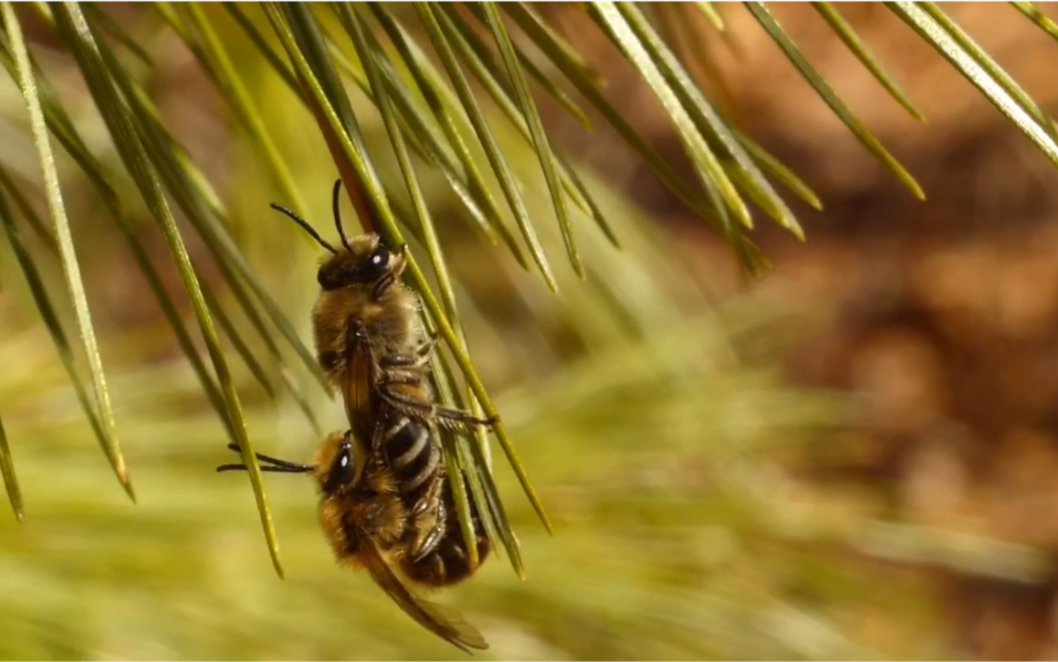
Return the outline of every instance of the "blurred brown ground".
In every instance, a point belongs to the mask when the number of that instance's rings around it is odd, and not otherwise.
[[[842,4],[838,7],[928,118],[918,124],[882,89],[809,5],[771,4],[773,13],[850,107],[921,183],[929,199],[919,203],[861,147],[741,5],[719,5],[729,27],[726,40],[703,20],[695,28],[703,33],[723,85],[706,85],[741,127],[801,176],[825,202],[823,213],[794,205],[809,239],[802,245],[761,218],[755,237],[776,267],[754,287],[775,288],[807,308],[829,312],[826,329],[788,354],[789,375],[800,383],[848,388],[863,397],[862,432],[847,438],[858,444],[819,472],[820,478],[880,480],[891,493],[893,518],[1058,550],[1058,267],[1058,171],[950,65],[881,5]],[[986,659],[1058,659],[1058,584],[1026,585],[968,577],[936,569],[936,591],[965,647]],[[732,294],[740,286],[720,240],[682,207],[635,158],[621,151],[601,127],[589,135],[551,113],[557,136],[611,177],[659,219],[700,248],[703,270]],[[1058,45],[1007,4],[945,4],[944,8],[1050,113],[1058,111]],[[608,78],[610,99],[670,158],[681,163],[681,147],[653,96],[578,10],[568,6],[545,9]]]

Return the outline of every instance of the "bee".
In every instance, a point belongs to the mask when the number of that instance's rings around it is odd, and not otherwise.
[[[453,585],[472,575],[491,549],[478,509],[471,503],[471,525],[479,564],[473,564],[456,512],[454,496],[434,426],[462,429],[495,423],[497,419],[482,420],[466,412],[437,405],[429,384],[429,363],[438,341],[436,334],[427,340],[418,317],[418,298],[399,280],[408,262],[407,245],[391,251],[373,232],[347,239],[339,214],[340,179],[333,185],[333,215],[342,246],[332,246],[307,222],[292,211],[275,203],[270,206],[291,218],[330,254],[321,261],[316,277],[321,290],[311,315],[318,360],[329,381],[341,392],[351,430],[330,435],[319,448],[312,465],[295,464],[259,454],[263,471],[314,474],[320,493],[319,521],[340,562],[368,569],[373,578],[406,613],[435,634],[464,649],[488,647],[481,635],[462,618],[418,597],[400,580],[426,589]],[[243,464],[218,466],[218,471],[245,469]]]
[[[428,380],[429,361],[438,341],[437,334],[424,340],[424,331],[418,317],[418,301],[414,293],[399,280],[408,262],[406,244],[393,251],[385,246],[377,234],[370,233],[347,239],[342,225],[339,206],[340,179],[334,183],[332,200],[334,220],[341,242],[337,248],[325,241],[311,225],[288,208],[272,203],[272,208],[288,216],[309,233],[330,255],[323,259],[317,271],[317,280],[321,290],[312,314],[313,329],[318,361],[331,383],[341,392],[350,426],[360,440],[373,440],[375,421],[388,409],[412,419],[453,429],[495,424],[496,418],[480,419],[467,412],[436,405]]]
[[[319,493],[319,522],[338,560],[348,566],[367,569],[376,583],[415,621],[445,640],[467,651],[489,647],[480,633],[453,610],[422,599],[409,589],[407,583],[428,589],[454,585],[475,572],[455,512],[454,497],[443,465],[438,460],[440,449],[430,443],[430,430],[424,424],[395,412],[385,418],[377,433],[390,436],[387,442],[393,450],[387,458],[367,451],[352,431],[331,433],[318,448],[312,464],[298,464],[257,453],[262,471],[313,474]],[[477,511],[471,503],[472,521],[480,563],[487,555],[491,546]],[[220,465],[216,471],[246,470],[245,464]],[[238,452],[238,446],[230,443],[229,448]]]

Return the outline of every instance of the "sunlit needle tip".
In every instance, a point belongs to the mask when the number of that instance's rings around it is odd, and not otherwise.
[[[137,502],[137,498],[134,489],[128,476],[124,471],[123,471],[118,474],[118,478],[124,490],[135,505]]]

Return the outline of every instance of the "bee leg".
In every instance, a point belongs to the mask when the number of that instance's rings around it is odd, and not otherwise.
[[[413,563],[417,563],[434,551],[444,536],[447,532],[447,528],[443,520],[439,520],[436,525],[421,542],[411,550],[411,558]]]
[[[493,427],[499,420],[499,416],[493,416],[486,419],[478,418],[472,414],[461,410],[443,407],[436,407],[434,414],[442,427],[455,428],[471,428],[479,426]]]
[[[439,334],[433,334],[429,340],[428,340],[415,350],[413,355],[392,355],[382,357],[379,361],[380,367],[398,367],[418,369],[424,367],[428,361],[440,338]]]
[[[410,513],[412,517],[419,517],[427,513],[432,503],[437,505],[441,510],[436,511],[435,515],[440,521],[444,521],[443,503],[439,499],[440,494],[446,480],[444,470],[439,470],[434,473],[428,490],[416,503],[413,507]]]
[[[397,280],[397,276],[395,273],[391,272],[380,279],[375,285],[372,290],[372,296],[375,301],[379,301],[383,295]]]
[[[478,418],[468,412],[439,406],[433,403],[420,400],[392,390],[388,387],[392,382],[385,382],[380,387],[380,395],[389,404],[403,413],[421,420],[430,420],[437,419],[442,426],[472,428],[476,426],[491,426],[498,421],[498,417],[483,419]]]
[[[392,386],[400,384],[413,384],[421,380],[420,376],[406,370],[396,370],[390,369],[384,371],[378,387],[380,396],[389,404],[402,413],[419,420],[428,421],[436,419],[443,426],[450,428],[463,428],[468,429],[478,426],[493,426],[498,420],[498,416],[487,419],[481,419],[466,411],[444,407],[394,390]]]
[[[429,401],[397,391],[393,386],[405,384],[417,384],[422,380],[421,376],[404,370],[387,369],[382,371],[377,388],[378,395],[390,406],[402,414],[417,421],[428,422],[433,419],[436,405]]]
[[[382,424],[381,419],[376,420],[375,427],[372,437],[370,449],[377,456],[380,454],[386,441],[388,441],[388,436],[390,433]]]
[[[421,382],[423,378],[421,374],[413,372],[413,368],[403,368],[399,369],[389,368],[382,371],[380,382],[381,385],[403,384],[415,384]]]
[[[432,515],[433,525],[423,539],[417,542],[411,551],[412,562],[417,563],[434,550],[447,532],[447,513],[444,503],[439,497],[444,484],[445,478],[442,472],[436,473],[428,491],[415,505],[411,512],[412,517],[421,517],[429,512],[431,505],[435,506]]]

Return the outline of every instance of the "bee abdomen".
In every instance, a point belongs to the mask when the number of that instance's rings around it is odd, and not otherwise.
[[[417,562],[405,561],[404,570],[412,579],[427,586],[442,587],[456,584],[470,577],[486,559],[492,548],[476,507],[471,503],[470,514],[476,541],[478,556],[478,565],[472,564],[453,500],[450,488],[446,483],[442,496],[447,511],[445,536],[432,551]]]
[[[405,568],[405,572],[413,579],[422,584],[435,587],[442,587],[454,585],[472,576],[479,566],[472,565],[465,545],[462,539],[462,533],[457,529],[448,540],[442,542],[438,548],[410,567]],[[488,539],[482,536],[477,539],[479,564],[484,562],[490,550]]]
[[[388,418],[393,421],[385,431],[383,437],[384,451],[390,468],[397,479],[398,489],[410,503],[416,502],[423,492],[429,488],[432,480],[441,468],[441,448],[433,436],[429,427],[404,415],[397,414]]]

